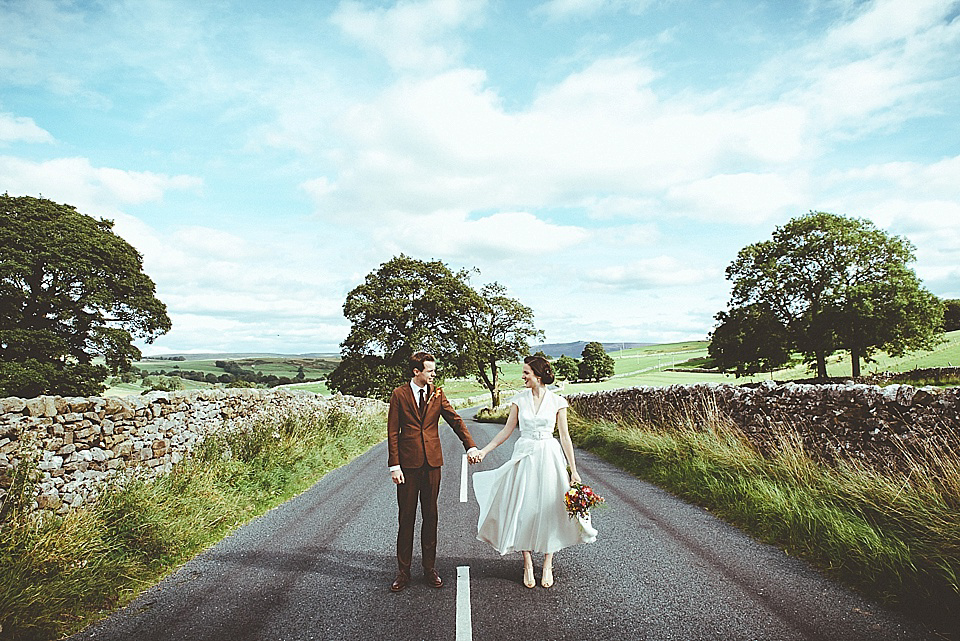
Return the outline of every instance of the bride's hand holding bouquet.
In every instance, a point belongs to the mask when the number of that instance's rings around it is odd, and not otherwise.
[[[606,502],[602,496],[597,494],[588,486],[581,483],[577,474],[576,478],[571,478],[571,487],[564,496],[564,501],[567,513],[570,518],[585,518],[589,516],[589,510]]]

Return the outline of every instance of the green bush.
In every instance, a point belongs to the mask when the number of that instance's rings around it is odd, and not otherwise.
[[[505,424],[510,414],[510,405],[506,405],[498,408],[489,408],[485,407],[478,410],[475,416],[475,420],[479,422],[498,423]]]

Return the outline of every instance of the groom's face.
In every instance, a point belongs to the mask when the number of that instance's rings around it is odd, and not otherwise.
[[[419,387],[423,387],[433,382],[436,370],[436,365],[434,361],[429,361],[424,361],[424,369],[420,370],[414,369],[414,381]]]

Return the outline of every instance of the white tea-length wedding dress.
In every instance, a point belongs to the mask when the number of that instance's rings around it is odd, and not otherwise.
[[[535,410],[532,390],[526,389],[511,400],[511,404],[517,405],[520,433],[510,460],[497,469],[472,474],[474,490],[480,507],[477,538],[490,544],[502,555],[517,551],[550,553],[578,543],[588,543],[596,540],[597,530],[592,527],[589,517],[571,519],[566,512],[563,496],[570,486],[561,444],[553,435],[558,411],[569,406],[564,398],[546,389],[540,407]]]

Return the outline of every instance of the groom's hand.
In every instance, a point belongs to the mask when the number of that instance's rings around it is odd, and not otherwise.
[[[404,476],[402,470],[395,470],[391,472],[391,478],[394,483],[398,485],[404,483]]]

